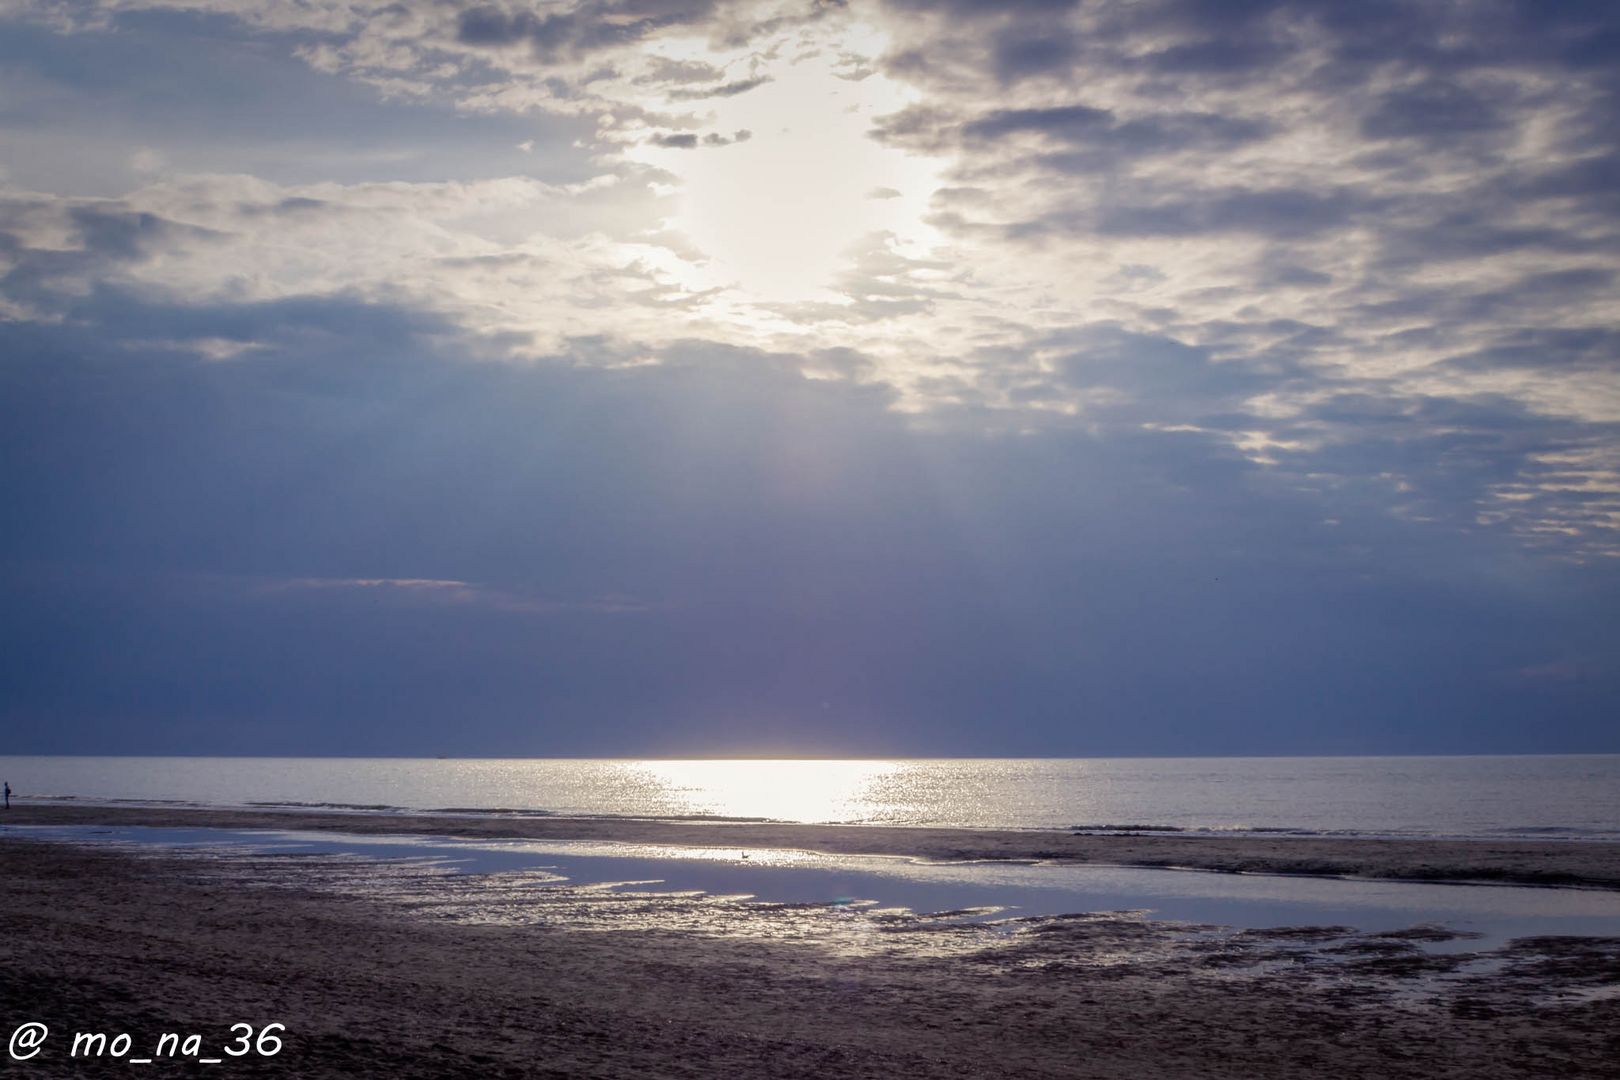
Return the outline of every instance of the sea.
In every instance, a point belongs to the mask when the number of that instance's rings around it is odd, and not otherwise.
[[[434,813],[755,820],[856,825],[1229,834],[1587,840],[1620,838],[1620,755],[1499,756],[818,760],[718,760],[0,756],[0,773],[18,802],[325,809],[359,814]]]

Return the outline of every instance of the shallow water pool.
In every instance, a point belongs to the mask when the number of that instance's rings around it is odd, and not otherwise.
[[[1111,911],[1142,911],[1151,918],[1250,929],[1287,926],[1344,926],[1375,933],[1435,924],[1470,936],[1463,940],[1430,944],[1431,948],[1477,950],[1529,935],[1620,936],[1620,893],[1600,890],[1428,883],[1091,865],[993,862],[941,863],[775,849],[699,848],[580,842],[470,840],[435,836],[381,836],[319,832],[79,826],[11,826],[4,833],[40,839],[111,845],[153,845],[201,854],[330,855],[425,862],[450,873],[475,874],[542,871],[560,884],[633,884],[639,890],[752,898],[756,902],[836,905],[904,909],[918,914],[965,912],[959,917],[984,920]]]

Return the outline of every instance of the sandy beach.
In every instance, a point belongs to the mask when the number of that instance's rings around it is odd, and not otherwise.
[[[1345,838],[1190,835],[1152,833],[1105,835],[1033,830],[976,830],[707,820],[693,821],[493,815],[332,813],[283,809],[219,809],[26,804],[14,806],[5,822],[21,825],[107,825],[321,830],[386,835],[431,834],[472,838],[515,838],[693,846],[791,848],[839,854],[908,857],[939,861],[990,859],[1035,860],[1143,866],[1171,866],[1234,872],[1335,875],[1430,881],[1478,881],[1620,889],[1620,842],[1591,842],[1396,840]]]
[[[992,928],[907,916],[854,917],[819,906],[755,905],[584,888],[539,887],[524,875],[440,875],[340,858],[251,855],[227,858],[98,849],[0,835],[0,871],[6,886],[0,996],[8,1025],[39,1019],[56,1031],[130,1032],[140,1046],[164,1032],[197,1032],[224,1046],[234,1023],[285,1023],[284,1049],[273,1058],[232,1060],[227,1067],[244,1075],[466,1077],[1589,1077],[1612,1076],[1620,1042],[1620,939],[1518,940],[1481,967],[1466,950],[1428,951],[1439,929],[1367,935],[1339,926],[1234,932],[1166,924],[1120,914],[1032,919]],[[814,847],[916,855],[1059,852],[1066,858],[1181,861],[1202,839],[935,834],[931,831],[536,820],[492,822],[74,807],[16,810],[6,821],[170,823],[514,835],[691,843],[696,834],[755,844],[766,836]],[[1600,845],[1463,845],[1422,852],[1407,843],[1378,855],[1379,842],[1277,854],[1294,841],[1216,840],[1204,859],[1311,859],[1400,874],[1561,873],[1596,882],[1613,873],[1614,852]],[[27,1066],[29,1076],[82,1076],[98,1071],[53,1042]]]

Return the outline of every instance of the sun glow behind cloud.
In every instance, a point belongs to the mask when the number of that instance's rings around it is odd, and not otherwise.
[[[2,505],[22,508],[0,551],[19,717],[68,739],[58,716],[130,717],[137,701],[187,749],[175,716],[254,718],[220,749],[296,748],[295,725],[343,751],[343,720],[367,712],[401,744],[436,753],[447,714],[488,752],[798,751],[832,752],[1273,750],[1300,707],[1337,734],[1296,748],[1458,748],[1462,724],[1496,716],[1492,747],[1560,746],[1538,729],[1595,730],[1615,699],[1609,612],[1620,555],[1619,218],[1614,212],[1616,6],[1398,0],[1356,19],[1325,5],[1096,0],[1085,4],[820,0],[14,0],[4,6],[6,111],[0,126],[0,424]],[[837,817],[842,780],[797,779],[821,801],[768,813]],[[106,650],[107,627],[126,627],[141,650]]]
[[[703,124],[696,147],[671,147],[649,140],[627,152],[631,158],[666,170],[678,177],[678,209],[668,225],[690,239],[705,258],[689,271],[693,288],[726,288],[741,302],[841,301],[831,286],[837,274],[848,267],[863,236],[886,233],[902,242],[926,245],[937,237],[922,220],[939,179],[936,160],[886,147],[869,137],[875,118],[911,104],[904,86],[880,74],[862,71],[855,77],[836,53],[800,39],[777,55],[732,58],[725,71],[746,70],[758,86],[700,102]],[[848,29],[841,43],[875,55],[885,47],[881,36],[868,26]],[[716,59],[703,42],[670,42],[661,53],[672,61]],[[664,100],[650,97],[638,105],[668,107]]]

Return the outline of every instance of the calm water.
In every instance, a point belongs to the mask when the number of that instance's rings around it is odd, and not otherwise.
[[[696,761],[659,760],[0,757],[0,774],[22,800],[60,799],[242,805],[319,806],[368,811],[465,809],[570,815],[757,818],[787,821],[1023,828],[1084,827],[1474,837],[1620,838],[1620,755],[1486,757]]]
[[[675,848],[611,843],[476,841],[437,837],[385,837],[297,832],[121,827],[19,827],[22,835],[84,843],[190,848],[208,855],[237,853],[358,856],[363,858],[424,861],[455,873],[486,874],[515,871],[542,872],[555,881],[577,884],[633,883],[635,891],[710,894],[769,902],[845,906],[875,905],[924,913],[978,909],[980,919],[1131,910],[1156,918],[1246,928],[1285,926],[1346,926],[1375,933],[1430,923],[1480,936],[1430,947],[1446,951],[1488,949],[1515,937],[1550,934],[1620,936],[1620,893],[1502,886],[1474,887],[1424,883],[1208,873],[1147,868],[993,863],[933,864],[905,860],[764,849]]]

